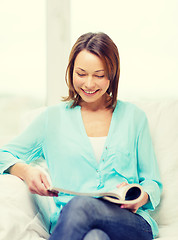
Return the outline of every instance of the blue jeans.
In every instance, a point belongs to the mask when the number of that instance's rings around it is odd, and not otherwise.
[[[119,205],[111,203],[102,199],[98,199],[89,197],[75,197],[65,205],[62,210],[55,228],[53,232],[50,237],[50,240],[152,240],[152,231],[150,226],[141,216],[137,215],[126,209],[121,209]]]

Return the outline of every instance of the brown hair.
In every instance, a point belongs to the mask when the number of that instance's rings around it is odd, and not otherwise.
[[[75,90],[73,84],[73,77],[74,63],[77,56],[84,49],[97,56],[101,59],[104,65],[105,71],[107,76],[110,81],[110,85],[107,91],[107,92],[110,97],[108,100],[107,108],[115,108],[117,101],[117,95],[118,87],[120,72],[120,64],[119,53],[117,47],[110,37],[104,33],[87,33],[85,34],[80,36],[72,48],[69,58],[69,61],[66,72],[66,82],[69,88],[69,93],[68,97],[64,98],[64,101],[68,101],[73,100],[73,103],[71,107],[74,107],[78,105],[80,101],[80,97],[76,91]]]

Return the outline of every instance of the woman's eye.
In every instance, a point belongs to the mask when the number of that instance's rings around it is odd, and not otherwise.
[[[105,76],[103,75],[96,75],[97,78],[103,78]]]
[[[86,76],[86,74],[77,73],[78,76],[82,77]]]

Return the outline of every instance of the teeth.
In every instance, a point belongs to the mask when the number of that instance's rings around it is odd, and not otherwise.
[[[96,92],[97,91],[88,91],[84,90],[84,92],[86,92],[88,94],[92,94]]]

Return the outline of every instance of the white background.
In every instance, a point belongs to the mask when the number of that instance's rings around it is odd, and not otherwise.
[[[85,32],[92,31],[103,31],[111,37],[117,45],[120,53],[121,67],[121,74],[119,90],[119,97],[123,99],[153,99],[174,98],[178,97],[178,13],[178,1],[176,0],[128,0],[92,0],[88,1],[82,0],[72,0],[71,17],[71,34],[72,42],[74,42],[78,36]]]
[[[66,96],[67,90],[65,79],[65,70],[70,49],[78,37],[82,34],[90,31],[95,32],[103,31],[109,35],[114,41],[118,47],[120,55],[121,65],[121,74],[119,86],[119,98],[126,100],[134,100],[145,99],[154,100],[176,98],[178,97],[178,16],[177,12],[178,8],[178,0],[110,0],[59,0],[10,0],[0,0],[0,135],[16,133],[20,127],[19,118],[23,115],[24,111],[41,106],[55,104],[59,102],[62,96]],[[51,14],[47,14],[49,5]],[[59,49],[63,49],[59,55]],[[68,7],[70,2],[70,12]],[[68,38],[67,31],[70,33]]]
[[[37,97],[43,98],[46,93],[46,18],[46,5],[44,0],[0,0],[0,94],[7,94],[30,95]]]
[[[178,0],[133,0],[109,0],[71,0],[71,10],[70,14],[71,22],[71,26],[63,26],[71,28],[71,47],[81,34],[90,31],[103,31],[111,37],[117,45],[120,53],[121,65],[121,73],[119,91],[119,97],[124,99],[135,98],[168,98],[177,97],[178,93],[178,49],[177,45],[178,41],[178,16],[177,12],[178,8]],[[40,97],[45,97],[47,76],[46,65],[46,0],[0,0],[0,94],[7,93],[27,94]],[[61,82],[60,97],[66,90],[64,77],[57,80]],[[59,76],[65,76],[66,61],[63,67],[63,73]],[[59,15],[58,23],[61,20]],[[66,51],[67,56],[70,51]],[[53,85],[55,91],[55,82]]]

